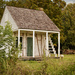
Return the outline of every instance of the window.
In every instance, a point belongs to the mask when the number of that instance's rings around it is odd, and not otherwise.
[[[18,46],[18,37],[16,37],[16,49]],[[22,50],[22,37],[20,37],[21,48]]]

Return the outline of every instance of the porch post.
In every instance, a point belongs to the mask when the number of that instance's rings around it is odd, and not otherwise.
[[[46,56],[50,55],[49,54],[48,49],[48,32],[46,32]]]
[[[24,53],[24,57],[25,56],[25,52],[26,54],[25,49],[25,34],[24,32],[23,43],[23,47],[24,51],[23,49]]]
[[[35,31],[33,31],[33,57],[35,57],[34,53],[35,49]]]
[[[58,34],[58,57],[60,57],[60,31]]]
[[[48,32],[46,32],[46,48],[48,51]]]
[[[18,48],[20,51],[20,30],[18,28]],[[18,57],[22,56],[21,55],[21,53],[19,53]]]
[[[19,45],[20,47],[20,30],[18,28],[18,46],[20,49]]]

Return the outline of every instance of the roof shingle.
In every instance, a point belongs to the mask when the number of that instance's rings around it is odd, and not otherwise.
[[[59,29],[52,21],[44,12],[44,11],[33,10],[31,9],[20,8],[9,6],[7,6],[7,8],[9,11],[11,15],[15,21],[19,29],[27,29],[40,30],[54,31],[61,31]]]

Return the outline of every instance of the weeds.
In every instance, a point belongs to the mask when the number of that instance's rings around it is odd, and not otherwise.
[[[37,61],[16,61],[16,62],[15,66],[13,63],[9,65],[8,62],[6,63],[3,61],[5,60],[1,61],[5,63],[1,63],[3,64],[2,67],[0,67],[1,68],[0,71],[0,75],[75,75],[75,61],[73,57],[75,57],[75,55],[72,56],[68,55],[67,54],[63,60],[59,59],[49,59],[51,58],[47,59],[43,59],[45,60],[39,62]],[[70,56],[70,59],[69,57]],[[73,61],[70,61],[71,60]],[[1,70],[2,69],[2,72]]]

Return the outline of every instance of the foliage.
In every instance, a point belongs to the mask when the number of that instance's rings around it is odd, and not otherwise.
[[[6,25],[4,29],[0,24],[0,71],[1,73],[6,72],[6,70],[8,67],[8,65],[15,65],[17,61],[19,52],[21,51],[17,49],[16,46],[16,41],[14,40],[16,40],[14,36],[13,37],[13,32],[12,32],[10,23],[9,23],[7,20]]]
[[[75,73],[75,58],[74,60],[75,55],[64,55],[66,56],[62,59],[54,59],[48,58],[50,59],[45,59],[45,61],[17,61],[16,65],[13,65],[9,66],[8,64],[7,70],[1,75],[17,75],[15,74],[22,75],[74,75]]]
[[[73,4],[71,4],[67,5],[67,6],[62,13],[62,26],[64,26],[63,30],[64,28],[64,34],[66,35],[63,35],[67,38],[66,39],[63,46],[66,50],[66,48],[75,49],[75,3]]]
[[[4,30],[2,26],[0,26],[0,57],[5,58],[5,48],[2,47],[5,45],[5,42],[3,42],[4,40],[3,36],[3,32]]]
[[[5,1],[4,0],[0,0],[0,22],[4,11],[5,4]]]
[[[6,1],[6,5],[11,6],[19,7],[23,7],[24,9],[25,5],[24,7],[25,0],[8,0],[10,1]]]

